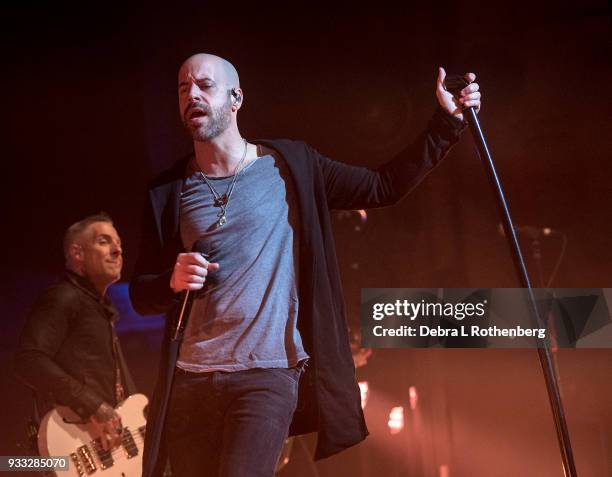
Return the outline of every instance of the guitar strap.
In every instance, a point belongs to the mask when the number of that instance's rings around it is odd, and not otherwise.
[[[137,392],[136,386],[133,379],[122,352],[121,349],[121,344],[115,331],[114,322],[112,328],[113,334],[113,349],[116,355],[115,359],[117,376],[115,382],[121,384],[121,388],[124,388],[125,398]]]
[[[115,398],[117,403],[122,402],[125,398],[125,389],[123,385],[122,375],[119,354],[119,342],[118,337],[116,333],[115,327],[113,322],[111,322],[112,335],[113,347],[113,352],[115,359]]]
[[[114,394],[117,405],[136,391],[134,383],[130,373],[127,367],[125,359],[122,352],[119,339],[116,331],[115,324],[120,318],[118,311],[110,300],[106,296],[102,302],[108,318],[111,330],[112,346],[115,368],[115,377]]]

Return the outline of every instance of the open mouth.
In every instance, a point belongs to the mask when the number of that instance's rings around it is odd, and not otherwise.
[[[202,108],[198,107],[192,107],[187,113],[187,118],[190,122],[197,123],[207,115],[206,111]]]
[[[198,110],[193,110],[189,115],[189,119],[201,118],[202,117],[206,116],[206,114],[204,111]]]

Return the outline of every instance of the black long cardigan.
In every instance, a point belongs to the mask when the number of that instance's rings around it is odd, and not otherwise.
[[[459,137],[464,125],[460,121],[438,109],[424,131],[410,147],[376,170],[352,166],[328,159],[303,142],[287,140],[264,140],[256,142],[276,150],[285,159],[294,180],[300,211],[299,302],[298,327],[311,362],[301,381],[298,404],[290,430],[291,435],[319,431],[315,459],[329,456],[362,441],[368,433],[360,404],[360,396],[348,340],[342,292],[329,211],[333,209],[362,209],[392,205],[412,189],[436,166]],[[164,313],[171,314],[177,302],[176,296],[169,287],[169,281],[177,254],[183,251],[179,231],[180,193],[187,160],[177,161],[172,169],[153,182],[145,209],[141,247],[134,276],[130,284],[130,296],[135,309],[143,315]],[[180,343],[170,341],[171,319],[167,324],[156,389],[149,412],[143,466],[143,477],[161,476],[166,456],[163,429],[174,369]]]

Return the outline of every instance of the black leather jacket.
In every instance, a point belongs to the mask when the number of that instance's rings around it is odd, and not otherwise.
[[[109,299],[101,296],[87,279],[68,271],[61,281],[44,292],[36,302],[23,330],[15,360],[15,372],[24,383],[36,390],[40,399],[46,403],[67,405],[84,419],[92,415],[103,401],[116,406],[115,390],[116,368],[115,353],[113,347],[113,323],[120,316]],[[123,360],[119,357],[124,385],[128,395],[132,391],[133,385]]]

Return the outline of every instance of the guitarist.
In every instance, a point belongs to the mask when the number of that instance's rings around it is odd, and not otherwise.
[[[100,438],[102,447],[107,450],[121,444],[122,422],[114,407],[133,391],[134,386],[122,356],[114,325],[120,315],[106,295],[109,286],[119,280],[123,264],[121,241],[110,217],[104,214],[87,217],[69,227],[64,238],[64,252],[66,263],[66,272],[61,280],[42,294],[36,302],[29,316],[21,336],[15,362],[15,373],[24,383],[35,390],[39,399],[48,404],[69,406]]]

